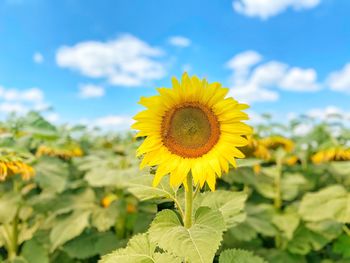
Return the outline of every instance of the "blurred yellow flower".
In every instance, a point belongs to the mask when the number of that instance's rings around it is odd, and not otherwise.
[[[256,158],[264,160],[268,160],[271,158],[271,154],[266,146],[260,143],[260,141],[252,136],[247,136],[248,140],[248,145],[246,146],[241,148],[242,152],[248,157]]]
[[[21,161],[12,161],[0,160],[0,181],[4,181],[9,176],[18,175],[16,174],[21,175],[22,179],[27,181],[33,177],[34,177],[35,173],[33,168],[27,164]]]
[[[101,200],[101,204],[104,208],[108,208],[111,204],[114,201],[118,199],[118,197],[117,196],[113,194],[110,194],[106,196]]]
[[[75,145],[69,145],[65,147],[53,147],[44,145],[40,145],[37,150],[36,155],[38,157],[45,156],[58,157],[64,159],[69,159],[73,157],[79,157],[83,155],[83,151],[82,150],[79,146]]]
[[[286,152],[292,152],[294,148],[294,142],[291,140],[287,138],[280,136],[270,136],[272,137],[268,137],[261,139],[260,138],[260,143],[266,147],[266,148],[271,150],[275,150],[279,148],[283,148]]]
[[[293,156],[289,156],[284,159],[283,162],[289,166],[292,166],[296,164],[299,160],[299,158],[295,155],[291,155]]]
[[[221,177],[222,171],[227,172],[229,168],[229,163],[236,167],[235,158],[244,158],[244,154],[236,148],[247,145],[247,139],[243,137],[252,133],[252,128],[240,121],[248,119],[248,114],[241,112],[249,106],[241,104],[232,98],[225,98],[230,90],[222,87],[220,83],[208,83],[205,79],[201,80],[195,76],[189,77],[185,72],[180,83],[175,77],[172,81],[173,88],[158,88],[159,95],[141,99],[140,104],[148,108],[134,116],[136,122],[132,127],[139,130],[138,137],[147,137],[137,151],[137,156],[144,156],[140,167],[151,166],[158,166],[153,184],[158,185],[163,176],[170,173],[170,182],[172,186],[186,185],[186,179],[188,172],[192,173],[194,184],[203,187],[206,181],[211,190],[215,190],[216,176]]]
[[[253,170],[256,175],[260,174],[261,170],[261,168],[262,168],[260,164],[256,164],[253,166]]]
[[[346,149],[342,147],[334,147],[323,150],[321,150],[314,154],[311,158],[311,159],[314,164],[318,164],[325,163],[332,161],[346,161],[350,160],[350,149]]]

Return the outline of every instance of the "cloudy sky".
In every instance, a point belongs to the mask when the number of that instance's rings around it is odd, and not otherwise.
[[[252,115],[265,112],[274,113],[282,117],[305,113],[321,116],[326,113],[339,112],[350,114],[350,26],[350,0],[224,0],[220,1],[200,0],[147,0],[106,0],[102,1],[84,0],[64,0],[58,1],[36,0],[0,0],[0,118],[11,112],[22,114],[31,109],[41,110],[54,109],[44,114],[54,122],[90,123],[119,129],[130,125],[130,118],[141,108],[137,103],[139,97],[155,94],[155,87],[169,86],[171,76],[181,76],[183,71],[206,78],[211,82],[218,81],[231,89],[230,94],[239,100],[250,103]]]

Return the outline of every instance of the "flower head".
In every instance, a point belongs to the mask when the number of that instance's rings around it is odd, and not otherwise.
[[[132,128],[139,130],[138,137],[147,137],[137,151],[137,156],[144,156],[140,167],[151,166],[158,166],[153,184],[157,186],[164,175],[170,174],[170,182],[172,186],[186,185],[186,179],[188,172],[192,173],[194,184],[202,186],[207,182],[211,190],[215,189],[216,176],[220,177],[223,172],[228,172],[229,164],[236,166],[235,158],[244,158],[244,154],[236,148],[247,145],[247,139],[243,137],[252,133],[252,128],[240,121],[248,119],[248,115],[241,111],[249,107],[239,103],[232,98],[226,98],[229,89],[223,87],[218,83],[208,83],[205,79],[201,80],[195,76],[189,77],[185,72],[180,83],[175,77],[172,81],[173,88],[159,88],[156,96],[141,99],[140,104],[148,108],[134,116],[136,122]]]
[[[287,138],[280,136],[270,136],[272,137],[267,137],[260,140],[260,143],[266,147],[267,148],[273,150],[275,150],[279,148],[283,148],[286,152],[292,152],[294,148],[294,142],[291,140]]]
[[[325,163],[332,161],[349,161],[350,159],[350,149],[348,149],[341,147],[332,147],[327,149],[319,151],[312,156],[311,159],[314,164],[318,164]]]
[[[21,158],[12,154],[8,154],[8,155],[1,156],[0,161],[0,181],[5,181],[8,177],[9,176],[17,175],[21,175],[22,179],[26,181],[31,179],[35,174],[34,168],[24,162]]]
[[[45,156],[43,155],[54,157],[58,157],[66,160],[71,158],[74,157],[79,157],[83,155],[83,152],[81,148],[77,145],[73,144],[68,144],[70,145],[64,145],[60,147],[50,146],[44,145],[40,145],[37,150],[36,155],[38,157]]]

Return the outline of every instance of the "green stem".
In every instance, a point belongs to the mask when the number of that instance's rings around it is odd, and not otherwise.
[[[280,211],[282,206],[281,187],[282,166],[282,158],[278,158],[276,161],[277,169],[278,172],[277,172],[274,183],[275,185],[275,191],[274,206],[278,212],[279,211]],[[281,248],[282,242],[281,237],[279,233],[277,233],[277,235],[275,237],[275,247],[277,248]]]
[[[280,210],[282,205],[281,190],[281,178],[282,168],[281,161],[279,160],[277,160],[277,166],[278,172],[275,178],[274,184],[275,188],[275,194],[274,201],[274,205],[277,210]]]
[[[12,242],[13,240],[13,252],[15,258],[17,256],[18,248],[18,225],[19,221],[18,212],[17,212],[15,217],[14,219],[12,231],[13,235]]]
[[[13,259],[17,257],[18,249],[18,237],[19,233],[18,229],[19,223],[19,214],[21,207],[21,205],[18,206],[20,207],[18,207],[14,218],[12,223],[7,230],[8,232],[9,243],[8,246],[8,257],[9,259]],[[20,192],[19,191],[19,185],[17,181],[14,181],[13,184],[13,191],[16,193]]]
[[[193,196],[193,189],[192,176],[190,172],[187,176],[187,182],[188,188],[186,192],[185,190],[185,214],[184,225],[186,228],[190,228],[192,226],[192,222]]]

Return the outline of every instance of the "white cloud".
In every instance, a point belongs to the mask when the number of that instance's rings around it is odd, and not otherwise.
[[[345,111],[335,106],[328,106],[324,108],[318,108],[312,109],[306,113],[310,117],[321,120],[326,120],[335,117],[341,117],[350,120],[350,112]]]
[[[231,84],[231,88],[230,95],[240,100],[240,101],[249,103],[261,101],[275,101],[279,99],[278,89],[300,92],[308,92],[318,90],[320,86],[317,82],[317,75],[314,69],[304,69],[296,67],[291,67],[287,64],[277,61],[271,61],[261,64],[262,56],[258,53],[254,51],[247,51],[239,54],[232,58],[226,65],[228,67],[233,70],[230,78]]]
[[[146,82],[153,80],[160,79],[165,75],[164,65],[158,60],[164,53],[161,49],[151,46],[145,42],[131,35],[124,35],[112,41],[103,42],[93,41],[81,42],[73,46],[63,46],[57,51],[56,58],[57,64],[61,67],[63,67],[78,71],[85,76],[93,78],[104,78],[108,80],[110,84],[114,85],[129,86],[138,86],[142,85]]]
[[[96,85],[90,84],[85,84],[80,86],[79,97],[84,99],[91,98],[97,98],[102,97],[105,95],[105,91],[104,87]]]
[[[6,88],[0,86],[0,99],[2,99],[6,101],[20,101],[35,102],[39,102],[43,100],[44,96],[43,91],[38,88],[31,88],[26,90],[10,89],[4,89]]]
[[[321,87],[317,82],[317,74],[315,70],[310,68],[311,69],[304,69],[296,67],[292,67],[280,82],[280,86],[282,89],[294,91],[316,91],[320,89]]]
[[[42,54],[38,52],[34,53],[33,57],[33,61],[38,64],[41,64],[44,60],[44,58]]]
[[[237,12],[244,15],[251,17],[259,17],[262,19],[268,19],[268,18],[279,14],[285,11],[289,8],[293,9],[296,11],[313,8],[320,4],[321,0],[233,0],[233,9]]]
[[[265,101],[269,102],[276,101],[280,98],[277,92],[273,91],[253,85],[248,84],[245,86],[234,87],[230,89],[229,96],[231,96],[237,99],[241,102],[247,103],[251,103]]]
[[[185,47],[187,47],[191,45],[191,40],[185,37],[181,36],[174,36],[169,38],[169,42],[171,45],[184,48]]]
[[[24,105],[20,103],[15,103],[4,102],[0,103],[0,114],[6,114],[10,113],[23,114],[27,112],[28,110],[28,108]]]
[[[332,90],[341,92],[350,93],[350,63],[347,63],[341,70],[333,72],[330,74],[327,80],[327,83]]]
[[[231,59],[227,62],[227,67],[233,70],[239,71],[242,70],[247,70],[252,66],[258,63],[262,60],[262,56],[257,52],[252,50],[248,50],[243,52],[236,55]]]
[[[0,114],[7,114],[13,112],[19,114],[23,114],[31,110],[38,110],[42,109],[43,105],[49,107],[47,103],[46,103],[44,99],[44,95],[42,90],[38,88],[33,88],[22,90],[11,88],[6,88],[0,85]]]
[[[312,124],[306,123],[302,123],[298,125],[294,128],[293,133],[295,135],[300,136],[304,136],[308,134],[314,127]]]
[[[60,115],[56,113],[53,112],[48,114],[44,117],[50,122],[57,123],[55,122],[59,121],[60,117]]]

